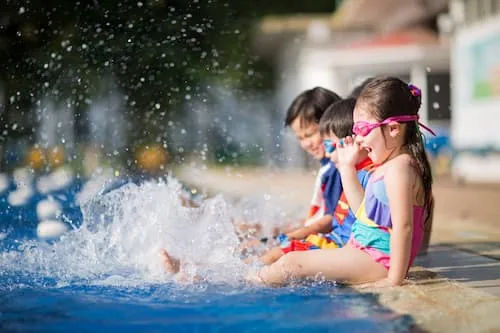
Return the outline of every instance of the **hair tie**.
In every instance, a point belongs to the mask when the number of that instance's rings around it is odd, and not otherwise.
[[[412,84],[408,84],[408,87],[411,94],[415,97],[421,97],[422,95],[421,90],[416,86]]]

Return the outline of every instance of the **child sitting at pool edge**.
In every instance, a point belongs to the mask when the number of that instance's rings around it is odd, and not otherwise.
[[[331,212],[327,212],[333,216],[331,220],[325,219],[319,220],[315,223],[300,228],[279,236],[281,245],[271,249],[258,259],[265,264],[271,264],[288,252],[342,247],[349,240],[352,225],[355,219],[354,214],[350,208],[342,189],[340,187],[341,192],[339,198]],[[337,157],[336,146],[340,144],[341,138],[352,135],[353,119],[353,113],[356,100],[352,98],[348,98],[334,103],[327,109],[321,118],[319,126],[320,133],[323,139],[326,156],[330,158],[330,163],[338,163]],[[366,185],[369,177],[368,171],[373,165],[366,152],[359,154],[356,166],[358,180],[363,189]],[[325,202],[330,202],[332,198],[325,197]],[[332,168],[336,168],[333,164]]]
[[[319,123],[322,116],[329,106],[336,102],[342,100],[339,96],[330,90],[320,87],[302,91],[292,102],[287,110],[284,122],[286,127],[290,127],[295,135],[302,149],[312,157],[320,162],[320,166],[315,180],[312,197],[306,218],[300,221],[300,227],[312,225],[317,222],[322,223],[331,221],[331,215],[340,196],[341,188],[340,176],[334,164],[330,163],[329,157],[325,157],[325,153],[319,128]],[[254,239],[244,243],[243,248],[247,248],[260,242]],[[241,233],[247,229],[248,225],[237,225],[237,231]],[[290,231],[298,227],[287,226],[282,232]],[[253,229],[259,229],[260,225],[252,225]]]

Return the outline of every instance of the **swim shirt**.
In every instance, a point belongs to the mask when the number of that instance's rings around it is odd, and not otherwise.
[[[311,225],[326,214],[332,214],[334,209],[336,206],[342,191],[342,187],[339,173],[334,163],[327,158],[324,158],[320,160],[321,166],[318,172],[313,190],[313,196],[311,201],[307,218],[305,224],[305,226]]]
[[[340,239],[341,243],[338,246],[343,246],[349,239],[351,235],[352,226],[356,219],[354,212],[350,208],[344,192],[342,192],[333,213],[332,226],[332,233],[336,235],[335,239]],[[370,175],[369,171],[374,167],[373,162],[368,158],[367,158],[356,165],[357,175],[358,180],[364,190],[367,186]]]

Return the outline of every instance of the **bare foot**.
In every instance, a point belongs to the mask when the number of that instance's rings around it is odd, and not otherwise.
[[[180,268],[180,261],[177,259],[169,255],[165,249],[160,250],[160,254],[162,257],[165,268],[171,273],[174,274],[179,272]]]

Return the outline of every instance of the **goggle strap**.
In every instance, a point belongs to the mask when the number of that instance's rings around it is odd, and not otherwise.
[[[436,136],[435,132],[427,126],[418,121],[419,117],[418,115],[414,116],[401,116],[391,117],[386,120],[404,122],[409,121],[413,121],[413,120],[417,121],[418,125],[422,127],[434,136]]]

